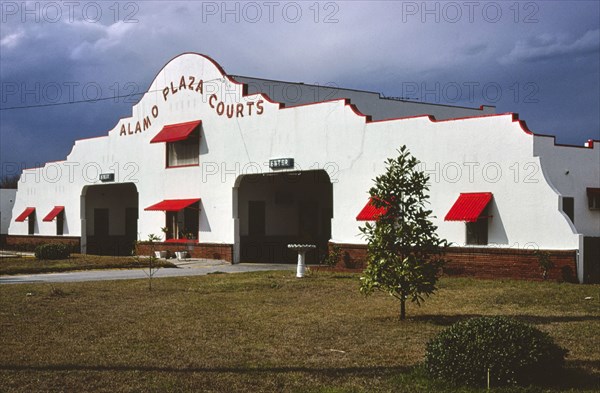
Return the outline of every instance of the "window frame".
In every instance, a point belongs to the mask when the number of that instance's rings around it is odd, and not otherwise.
[[[31,236],[35,235],[35,226],[36,212],[34,211],[27,217],[28,225],[28,235]]]
[[[600,210],[600,195],[596,194],[588,194],[588,206],[589,210]]]
[[[186,167],[199,166],[200,162],[199,158],[200,154],[200,137],[199,126],[185,139],[180,141],[172,142],[165,142],[165,168],[169,169]],[[171,165],[171,149],[177,149],[177,145],[192,145],[192,144],[196,145],[196,149],[190,148],[196,153],[193,157],[196,162],[177,165]]]
[[[573,225],[575,224],[575,198],[571,196],[562,196],[561,199],[561,210],[570,220]],[[566,210],[565,207],[565,202],[567,202],[566,206]]]
[[[64,211],[63,209],[56,217],[56,236],[64,236]]]
[[[476,246],[489,245],[489,220],[487,216],[481,217],[475,222],[466,222],[465,229],[465,244],[469,246]]]
[[[199,202],[197,202],[179,211],[165,211],[165,226],[168,230],[165,234],[165,240],[182,240],[199,241],[199,227],[200,213]]]

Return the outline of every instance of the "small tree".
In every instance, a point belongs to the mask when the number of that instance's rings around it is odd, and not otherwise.
[[[370,189],[371,200],[375,207],[381,209],[382,213],[378,216],[374,224],[366,223],[360,230],[368,241],[367,254],[367,266],[361,278],[360,291],[367,296],[378,289],[400,300],[400,319],[405,319],[407,298],[420,305],[424,299],[423,295],[428,296],[436,291],[438,273],[444,261],[442,257],[444,250],[448,245],[447,241],[439,238],[435,232],[437,228],[429,219],[431,211],[426,209],[429,176],[418,169],[419,161],[408,152],[405,145],[398,150],[399,157],[386,160],[386,172],[375,179],[375,186]]]
[[[150,246],[150,254],[148,260],[147,270],[145,269],[143,270],[149,279],[149,290],[152,291],[152,279],[153,277],[161,267],[157,262],[158,259],[155,254],[155,242],[161,241],[160,237],[154,234],[150,234],[147,241]],[[138,253],[138,247],[139,243],[137,241],[132,251],[132,254],[138,263],[143,264]]]

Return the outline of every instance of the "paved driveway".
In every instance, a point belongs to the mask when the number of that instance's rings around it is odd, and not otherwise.
[[[74,272],[22,275],[0,276],[0,284],[37,283],[55,283],[110,280],[140,279],[148,278],[143,269],[122,269],[120,270],[94,270]],[[236,273],[275,270],[288,270],[292,271],[296,269],[296,265],[282,264],[238,264],[232,265],[228,263],[223,263],[219,261],[199,261],[190,260],[179,262],[180,268],[162,268],[156,272],[154,278],[167,277],[175,277],[205,275],[211,273],[219,272],[228,273]]]

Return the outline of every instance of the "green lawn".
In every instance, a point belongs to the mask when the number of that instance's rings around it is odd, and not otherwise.
[[[275,391],[316,392],[386,391],[394,392],[479,391],[448,387],[441,382],[430,381],[419,366],[423,359],[425,345],[439,330],[456,321],[477,315],[507,315],[531,323],[550,334],[561,345],[569,349],[568,370],[560,387],[519,389],[524,392],[597,391],[600,372],[600,286],[514,281],[495,281],[442,278],[440,291],[420,307],[408,304],[408,320],[401,322],[397,319],[398,303],[382,293],[365,299],[358,293],[358,275],[320,272],[303,279],[296,279],[293,272],[263,272],[248,274],[214,274],[201,277],[157,279],[149,293],[146,280],[62,284],[0,285],[0,391],[18,392],[49,391],[163,392],[168,391],[271,392]]]
[[[106,269],[133,268],[139,268],[147,266],[148,258],[142,258],[137,261],[134,257],[120,256],[122,257],[106,256],[101,256],[85,254],[73,254],[70,258],[58,260],[38,260],[34,257],[27,256],[12,258],[0,258],[0,275],[32,274],[81,270]],[[175,267],[173,263],[162,260],[157,260],[156,265],[163,267]]]

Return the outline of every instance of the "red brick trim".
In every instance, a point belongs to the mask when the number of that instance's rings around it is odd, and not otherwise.
[[[203,243],[167,243],[163,242],[151,244],[147,242],[139,242],[137,245],[137,251],[138,255],[150,255],[153,248],[156,251],[168,251],[172,257],[176,251],[187,251],[191,258],[199,258],[224,260],[231,263],[233,262],[233,244]]]
[[[80,245],[80,237],[68,236],[56,236],[34,235],[6,235],[3,243],[3,247],[8,250],[33,252],[38,245],[49,243],[59,243],[69,245],[72,253],[79,253],[81,248]]]
[[[576,266],[577,250],[529,250],[506,248],[484,248],[450,247],[445,256],[449,260],[444,269],[444,274],[459,276],[470,276],[482,278],[507,278],[533,280],[542,280],[542,270],[539,263],[538,251],[547,253],[553,266],[549,271],[548,279],[559,281],[577,282],[576,275],[577,268]]]
[[[537,251],[546,252],[553,266],[549,271],[548,279],[559,281],[577,282],[576,275],[577,268],[576,266],[577,250],[529,250],[509,248],[487,247],[449,247],[445,255],[448,261],[444,267],[443,274],[450,276],[457,276],[496,279],[505,278],[531,280],[543,280]],[[337,268],[360,270],[364,268],[366,263],[367,249],[366,245],[338,243],[329,242],[329,251],[332,252],[334,245],[340,247],[341,256]]]
[[[343,243],[337,243],[329,242],[328,248],[330,254],[333,250],[334,246],[340,247],[340,259],[335,267],[339,269],[344,269],[362,270],[366,267],[367,251],[367,245]]]

